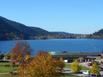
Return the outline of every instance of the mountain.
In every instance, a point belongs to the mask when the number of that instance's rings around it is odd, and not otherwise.
[[[49,32],[40,28],[34,27],[29,27],[23,24],[13,21],[12,21],[0,16],[0,40],[6,40],[19,39],[35,39],[35,36],[39,36],[48,35],[49,33]]]
[[[102,29],[98,31],[93,33],[93,34],[88,35],[87,38],[99,39],[103,39],[103,29]]]
[[[98,31],[94,33],[93,34],[94,38],[96,38],[103,39],[103,29],[102,29]]]
[[[94,33],[94,35],[103,35],[103,29],[100,30]]]
[[[102,38],[103,40],[103,29],[102,29],[99,31],[92,34],[87,34],[89,35],[83,34],[75,34],[63,32],[50,32],[41,28],[35,27],[33,27],[27,26],[18,22],[10,20],[1,16],[0,17],[0,40],[24,40],[39,39],[60,39],[75,38],[80,38],[78,39],[83,38]]]
[[[19,40],[17,39],[22,40],[23,38],[23,40],[38,39],[52,39],[50,38],[56,39],[54,38],[58,39],[59,37],[59,39],[70,38],[74,38],[76,37],[72,34],[64,32],[50,32],[40,28],[36,27],[30,27],[15,21],[10,20],[1,16],[0,17],[0,40]]]
[[[28,27],[30,28],[34,31],[36,32],[34,34],[38,36],[39,35],[47,35],[51,32],[49,32],[43,29],[36,27]]]

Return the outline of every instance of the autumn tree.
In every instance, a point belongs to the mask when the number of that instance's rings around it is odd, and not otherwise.
[[[19,41],[21,42],[17,42],[15,46],[12,50],[11,55],[11,62],[13,67],[15,67],[16,64],[20,65],[21,64],[26,64],[29,60],[31,56],[31,49],[27,42],[25,42]]]
[[[15,62],[19,62],[19,63],[24,61],[28,59],[27,58],[29,59],[31,54],[31,49],[27,42],[24,42],[20,41],[22,42],[17,42],[15,46],[12,50],[11,55],[11,60]]]
[[[92,69],[91,67],[90,73],[93,75],[100,75],[100,69],[97,63],[95,62],[92,63]]]
[[[80,61],[76,60],[71,64],[71,69],[73,73],[77,73],[80,72],[81,68],[79,64],[79,62]]]
[[[39,52],[41,53],[37,54],[37,56],[36,56],[32,59],[30,63],[28,63],[28,64],[25,69],[26,70],[22,70],[25,68],[23,68],[23,64],[20,65],[20,72],[19,76],[22,77],[58,77],[60,74],[60,72],[58,72],[57,67],[58,69],[57,60],[54,59],[51,55],[46,52]]]

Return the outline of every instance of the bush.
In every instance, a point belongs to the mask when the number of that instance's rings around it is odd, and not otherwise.
[[[75,60],[71,65],[71,69],[73,73],[77,73],[80,72],[81,68],[79,64],[78,60]]]
[[[92,69],[91,67],[90,73],[93,75],[100,75],[100,69],[97,63],[95,62],[92,63]]]

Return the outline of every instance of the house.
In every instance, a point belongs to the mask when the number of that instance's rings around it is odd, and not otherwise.
[[[69,63],[73,62],[73,60],[77,59],[81,62],[90,62],[95,60],[98,55],[101,55],[98,53],[72,53],[68,52],[70,53],[67,52],[63,53],[65,52],[61,53],[60,52],[58,53],[53,54],[53,57],[59,59],[61,56],[64,60],[65,61]]]

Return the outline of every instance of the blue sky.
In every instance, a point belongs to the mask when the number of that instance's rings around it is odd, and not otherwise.
[[[14,20],[18,22],[20,22],[26,25],[31,26],[40,27],[49,31],[63,31],[73,33],[80,33],[85,34],[92,33],[99,30],[99,29],[103,28],[103,0],[0,0],[0,15],[12,20]]]

